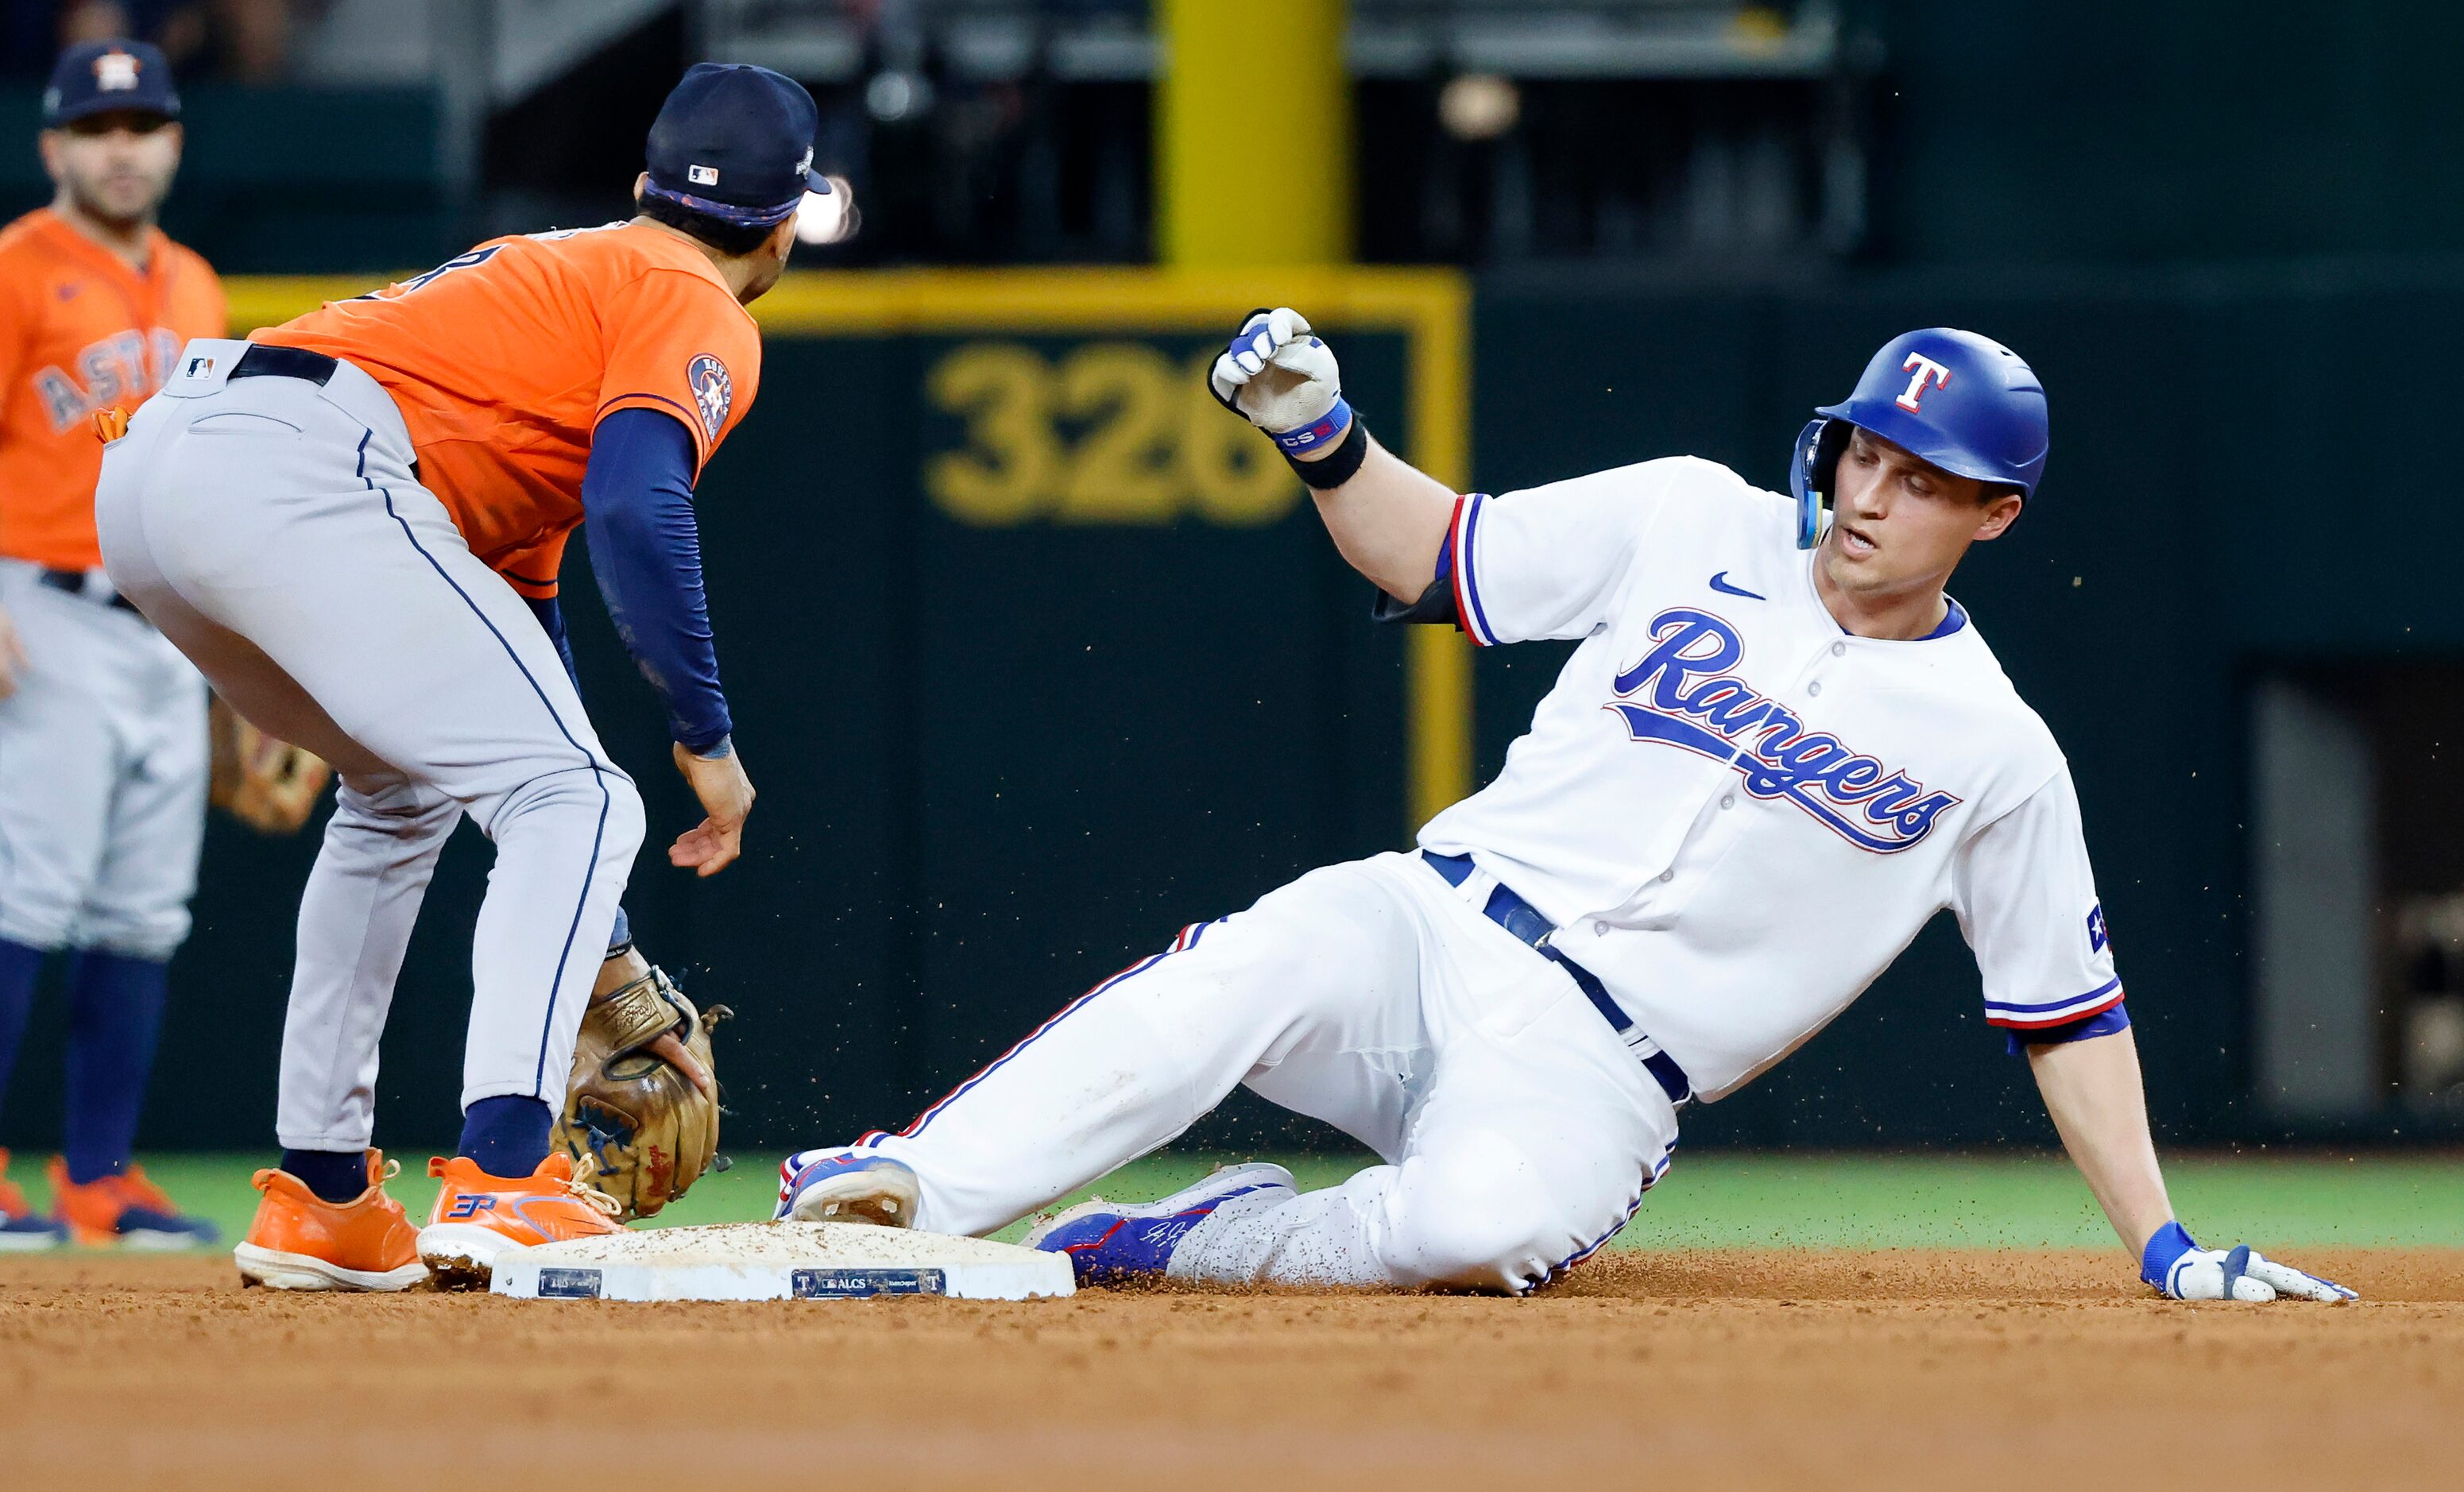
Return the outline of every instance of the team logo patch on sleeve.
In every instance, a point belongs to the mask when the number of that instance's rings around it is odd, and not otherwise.
[[[695,357],[689,365],[688,379],[708,440],[716,441],[732,407],[732,379],[724,363],[715,356],[704,354]]]

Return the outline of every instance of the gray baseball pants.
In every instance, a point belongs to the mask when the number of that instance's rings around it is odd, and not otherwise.
[[[645,824],[636,787],[604,752],[553,645],[518,595],[470,552],[449,513],[413,474],[414,453],[398,409],[375,380],[344,362],[325,384],[296,377],[228,378],[248,343],[199,339],[105,456],[96,511],[110,580],[255,725],[328,757],[341,778],[338,804],[302,899],[281,1063],[276,1132],[285,1147],[344,1151],[369,1143],[380,1037],[415,916],[445,841],[466,812],[495,845],[496,858],[474,931],[462,1104],[507,1094],[561,1103],[577,1030]]]

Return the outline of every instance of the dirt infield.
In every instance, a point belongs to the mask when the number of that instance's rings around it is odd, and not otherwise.
[[[306,1297],[240,1291],[225,1259],[85,1256],[0,1261],[0,1475],[9,1487],[611,1485],[650,1478],[691,1488],[772,1482],[1033,1487],[1064,1475],[1126,1486],[1529,1486],[1560,1477],[1647,1486],[2453,1486],[2464,1441],[2464,1250],[2302,1253],[2299,1261],[2365,1290],[2359,1306],[2189,1306],[2145,1299],[2105,1253],[1612,1253],[1539,1299],[1088,1292],[1071,1301],[1005,1306],[922,1300],[699,1306],[506,1302],[480,1296]]]

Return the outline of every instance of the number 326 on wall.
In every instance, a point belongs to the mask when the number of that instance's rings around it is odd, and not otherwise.
[[[1215,403],[1203,383],[1213,347],[1182,365],[1143,341],[1083,343],[1053,362],[1026,345],[979,341],[957,347],[932,367],[926,388],[935,406],[965,421],[965,446],[931,455],[923,470],[926,489],[941,510],[968,524],[1003,527],[1038,520],[1078,524],[1165,524],[1188,516],[1227,526],[1271,524],[1292,510],[1303,489],[1271,446]]]

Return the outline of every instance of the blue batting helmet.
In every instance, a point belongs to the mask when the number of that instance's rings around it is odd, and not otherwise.
[[[1989,483],[2012,486],[2031,497],[2041,476],[2049,446],[2047,406],[2042,384],[2028,364],[2008,347],[1976,334],[1949,327],[1908,332],[1885,344],[1870,361],[1849,399],[1821,407],[1797,439],[1790,480],[1799,507],[1799,548],[1813,548],[1821,538],[1837,462],[1853,428],[1864,428],[1945,471]]]

